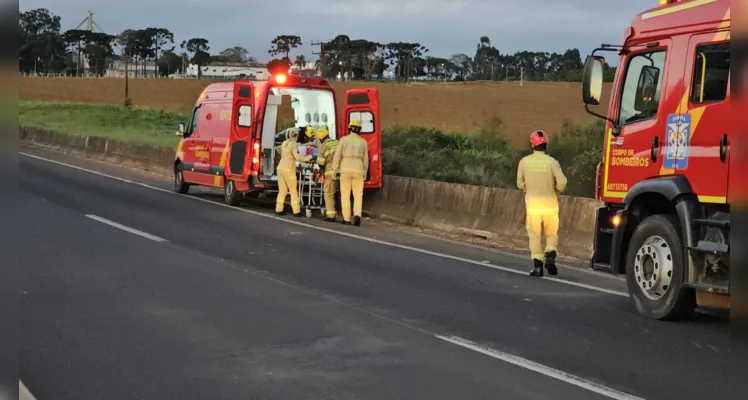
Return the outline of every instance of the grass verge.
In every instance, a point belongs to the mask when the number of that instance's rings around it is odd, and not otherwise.
[[[179,139],[175,134],[178,124],[188,120],[188,115],[156,110],[134,109],[121,106],[25,101],[21,101],[18,106],[19,118],[19,125],[36,127],[84,136],[96,136],[119,140],[143,143],[161,146],[176,146]]]
[[[418,127],[388,127],[383,134],[384,174],[423,179],[493,187],[516,188],[516,168],[520,158],[530,153],[529,147],[520,149],[512,146],[503,131],[503,126],[499,120],[494,118],[486,124],[486,128],[470,133],[456,133]],[[179,138],[174,135],[178,123],[187,121],[187,115],[155,110],[134,109],[118,106],[66,103],[33,102],[19,102],[19,121],[21,125],[38,127],[85,136],[94,136],[171,147],[176,145]],[[548,131],[552,138],[548,153],[559,161],[570,183],[565,194],[593,198],[595,169],[602,156],[604,126],[602,122],[580,125],[566,122],[558,132]]]

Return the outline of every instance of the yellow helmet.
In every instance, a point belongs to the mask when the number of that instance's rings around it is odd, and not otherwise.
[[[362,126],[360,121],[358,120],[352,120],[349,125],[348,127],[349,131],[356,132],[354,133],[359,133],[361,130]]]
[[[305,131],[305,135],[309,138],[313,138],[315,135],[315,130],[313,127],[309,126],[310,127],[307,127]]]
[[[324,127],[321,127],[317,129],[316,134],[316,138],[319,140],[321,140],[325,138],[329,135],[329,133],[328,129]]]

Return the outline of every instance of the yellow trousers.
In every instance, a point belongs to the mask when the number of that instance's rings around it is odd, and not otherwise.
[[[557,251],[558,247],[559,214],[552,214],[550,215],[527,215],[526,227],[529,239],[529,243],[532,259],[543,261],[545,257],[545,253],[552,251]],[[541,234],[545,234],[546,238],[546,242],[545,251],[543,251],[541,240]]]
[[[276,211],[281,213],[284,209],[284,204],[287,196],[290,192],[292,210],[294,214],[299,214],[301,211],[300,206],[300,202],[298,194],[297,177],[295,172],[287,171],[279,171],[277,173],[279,190],[276,201]]]
[[[363,188],[364,189],[365,174],[361,173],[341,173],[340,178],[341,206],[344,221],[351,222],[351,194],[353,194],[354,201],[353,204],[353,212],[354,216],[362,217]]]
[[[336,207],[335,196],[338,186],[338,182],[335,180],[333,175],[326,175],[324,184],[323,188],[324,194],[324,200],[326,212],[326,216],[329,218],[334,218],[336,215]]]

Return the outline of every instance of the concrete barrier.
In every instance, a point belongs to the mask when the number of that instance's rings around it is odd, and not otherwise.
[[[475,186],[390,176],[385,176],[383,189],[368,193],[364,203],[365,210],[370,216],[409,225],[449,232],[456,232],[503,241],[519,247],[527,247],[524,200],[522,192],[515,190]],[[140,144],[94,137],[78,136],[29,127],[21,127],[19,134],[21,141],[41,146],[50,147],[100,160],[129,166],[171,176],[175,149]],[[586,261],[591,256],[596,209],[603,204],[595,199],[560,196],[560,234],[559,253]]]
[[[526,247],[528,239],[525,226],[524,196],[522,192],[514,190],[466,185],[390,176],[385,176],[382,190],[368,194],[364,206],[371,216],[405,224],[443,231],[456,232],[492,239],[498,239],[519,247]],[[571,257],[587,260],[591,257],[596,208],[603,204],[593,199],[564,196],[560,196],[560,235],[559,252]]]
[[[109,139],[91,136],[86,137],[31,127],[19,127],[19,139],[23,142],[50,148],[64,152],[85,156],[94,159],[127,166],[169,176],[173,175],[173,163],[176,149]]]

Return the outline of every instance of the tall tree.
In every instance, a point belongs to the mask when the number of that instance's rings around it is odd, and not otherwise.
[[[150,59],[155,59],[156,57],[154,30],[150,27],[145,29],[140,29],[135,31],[136,43],[136,52],[138,59],[142,62],[140,70],[143,77],[147,75],[147,66],[146,61]]]
[[[19,14],[19,70],[28,73],[34,72],[45,73],[58,72],[65,68],[66,60],[65,44],[61,35],[61,18],[44,8],[34,9]]]
[[[235,46],[235,47],[224,49],[226,50],[221,51],[217,57],[215,57],[218,61],[228,63],[239,63],[244,64],[248,62],[250,58],[249,53],[247,49],[243,47]]]
[[[181,47],[191,54],[191,63],[196,65],[198,68],[198,79],[202,78],[202,67],[210,62],[211,57],[208,52],[210,49],[208,40],[203,38],[193,38],[182,42]]]
[[[159,71],[160,75],[164,76],[168,76],[177,72],[180,71],[184,74],[183,67],[189,63],[189,58],[186,53],[178,54],[173,51],[166,51],[161,56],[158,61]]]
[[[427,48],[419,43],[399,42],[393,42],[386,45],[386,59],[389,60],[391,65],[396,66],[395,71],[397,79],[407,82],[413,76],[423,74],[422,70],[425,66],[425,62],[420,58],[429,51]],[[421,72],[419,74],[419,65]]]
[[[321,75],[328,78],[332,78],[343,71],[349,63],[349,58],[346,53],[350,39],[347,35],[339,35],[328,42],[321,44],[321,53],[318,66]]]
[[[299,55],[295,57],[294,65],[300,70],[301,70],[305,68],[307,63],[306,57],[303,55]]]
[[[155,62],[155,76],[159,76],[159,53],[173,52],[175,48],[174,43],[174,36],[172,32],[164,28],[147,28],[151,36],[154,47],[154,60],[158,60]]]
[[[97,76],[102,76],[106,73],[107,67],[114,56],[112,44],[116,37],[114,36],[98,32],[89,32],[87,43],[83,49],[83,53],[87,58],[90,70]]]
[[[484,36],[480,38],[480,39],[476,49],[476,53],[474,59],[473,71],[475,79],[484,80],[491,80],[496,79],[498,68],[499,70],[500,53],[498,49],[491,45],[490,37]]]
[[[458,75],[464,80],[471,73],[472,69],[471,69],[473,61],[470,57],[465,54],[459,53],[451,56],[450,60],[452,64],[456,67]]]
[[[289,58],[285,57],[281,59],[273,59],[267,64],[267,68],[270,73],[274,75],[277,74],[283,74],[288,73],[289,69],[292,64]]]
[[[80,76],[85,71],[85,67],[83,50],[89,40],[90,34],[91,32],[87,30],[72,29],[65,32],[62,37],[64,42],[70,53],[74,54],[75,63],[75,72],[76,76]]]
[[[267,52],[272,56],[283,55],[288,59],[291,50],[297,48],[303,44],[299,36],[291,35],[279,35],[271,41],[272,48]]]

